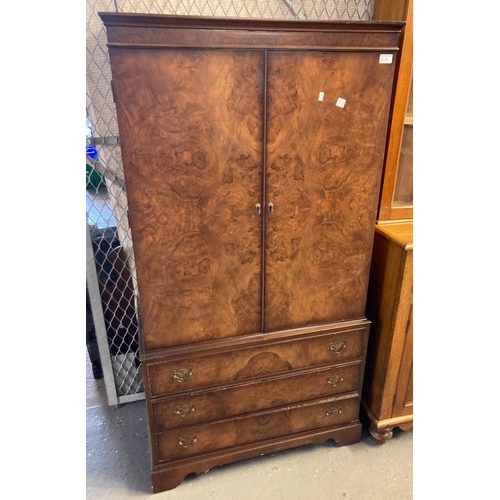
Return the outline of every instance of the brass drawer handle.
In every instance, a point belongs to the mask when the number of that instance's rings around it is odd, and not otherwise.
[[[329,343],[328,350],[333,352],[337,354],[347,347],[347,345],[345,341],[340,341],[336,342]]]
[[[171,373],[171,378],[178,381],[180,383],[185,382],[193,375],[193,371],[191,367],[187,369],[173,370]]]
[[[188,447],[194,444],[197,440],[197,436],[195,435],[191,436],[181,437],[178,439],[178,443],[180,446],[187,447]]]
[[[334,416],[342,413],[342,407],[340,406],[338,407],[334,407],[330,409],[325,411],[325,415],[328,416]]]
[[[185,417],[192,413],[195,409],[195,406],[196,405],[192,404],[190,405],[176,406],[175,411],[174,409],[174,414],[179,415],[182,417]]]
[[[327,384],[331,385],[334,387],[335,387],[345,380],[343,374],[339,375],[336,375],[327,379]]]

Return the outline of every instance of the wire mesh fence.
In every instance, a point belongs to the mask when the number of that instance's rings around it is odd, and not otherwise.
[[[111,362],[106,365],[111,367],[113,373],[107,380],[113,380],[117,397],[115,401],[119,403],[143,398],[143,383],[139,358],[139,324],[138,297],[132,237],[127,214],[127,198],[119,142],[119,133],[111,87],[111,77],[105,29],[98,15],[99,12],[121,12],[222,17],[270,19],[329,20],[359,20],[368,21],[372,19],[374,0],[122,0],[87,0],[86,8],[87,24],[86,46],[87,66],[87,129],[86,200],[87,222],[99,286],[99,296],[106,331],[95,333],[105,337]]]

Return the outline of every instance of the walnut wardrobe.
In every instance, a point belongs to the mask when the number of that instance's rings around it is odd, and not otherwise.
[[[214,466],[333,438],[340,446],[360,441],[359,410],[369,326],[364,314],[396,55],[402,23],[265,21],[101,13],[107,32],[137,274],[141,317],[141,356],[151,443],[153,492],[175,488],[187,474],[204,472]]]

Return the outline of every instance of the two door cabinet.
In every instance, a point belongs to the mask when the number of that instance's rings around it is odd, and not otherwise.
[[[264,21],[101,13],[107,34],[136,265],[141,316],[141,352],[152,455],[152,479],[154,492],[175,488],[190,473],[202,473],[215,466],[332,438],[341,446],[360,441],[359,409],[369,325],[364,314],[396,55],[403,23]]]

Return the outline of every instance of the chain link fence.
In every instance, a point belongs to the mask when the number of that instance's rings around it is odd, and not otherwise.
[[[87,0],[86,8],[87,24],[86,46],[87,66],[87,97],[86,200],[87,226],[87,261],[92,263],[87,266],[88,309],[90,313],[87,323],[87,345],[96,379],[104,376],[109,405],[118,404],[144,398],[143,383],[139,359],[139,317],[132,236],[127,215],[127,199],[119,143],[119,133],[111,87],[111,75],[105,30],[97,12],[120,12],[243,18],[316,20],[372,20],[374,0],[123,0]]]

